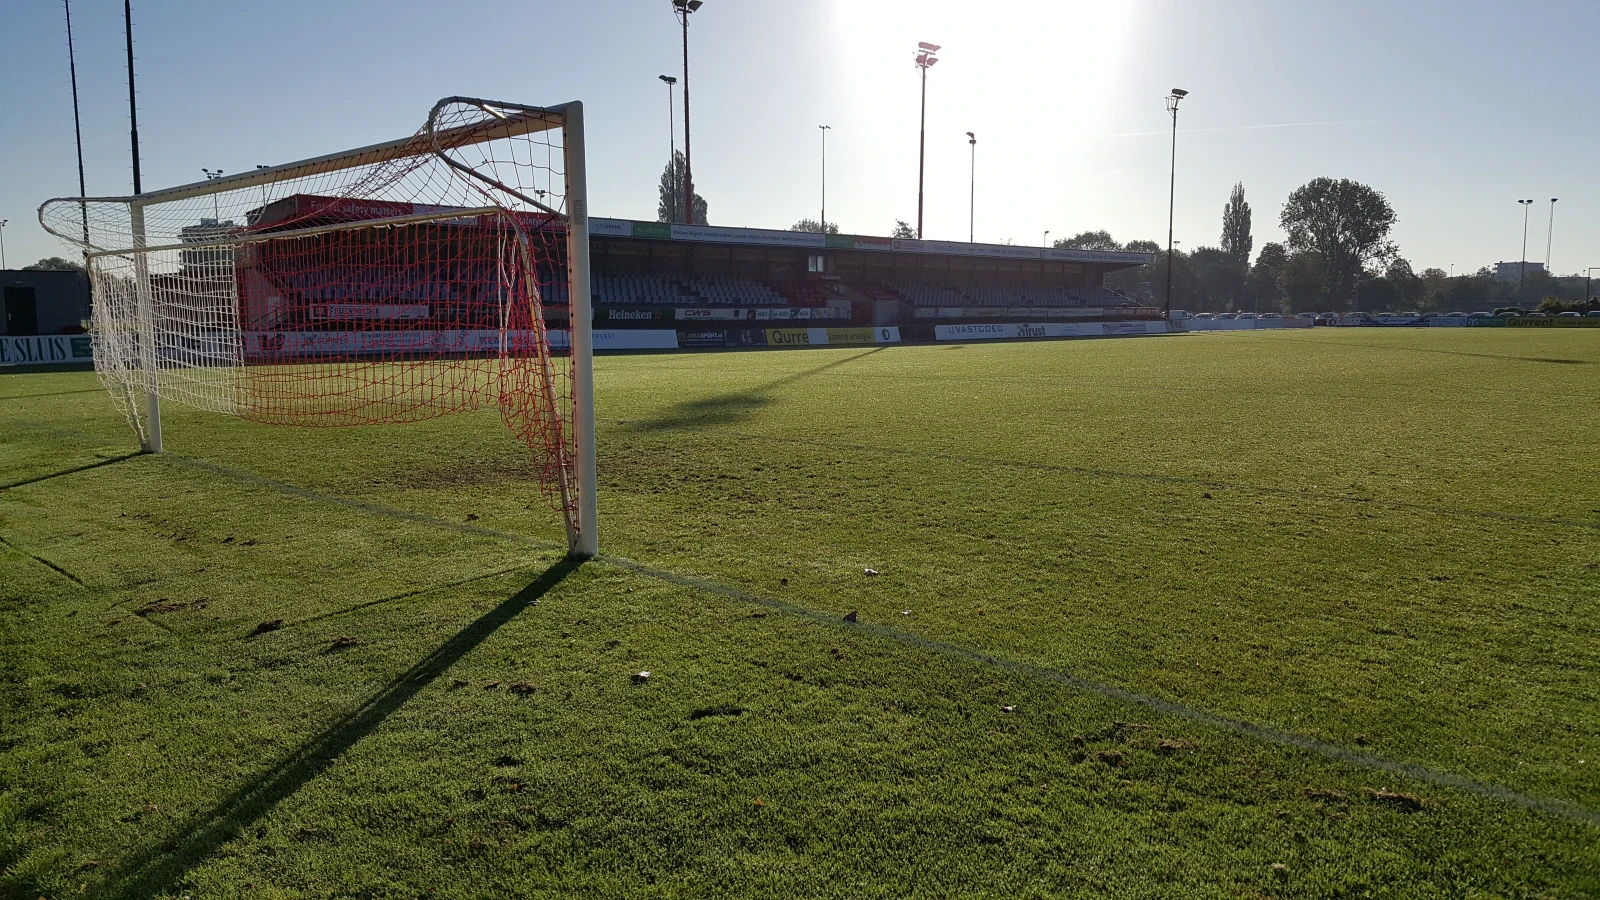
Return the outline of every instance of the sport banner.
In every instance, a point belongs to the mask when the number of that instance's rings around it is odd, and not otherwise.
[[[723,329],[698,329],[696,330],[679,330],[676,335],[679,348],[719,348],[727,346],[727,331]]]
[[[1551,317],[1547,318],[1525,317],[1511,317],[1504,320],[1506,326],[1524,328],[1532,327],[1559,328],[1565,327],[1590,328],[1600,327],[1600,318],[1576,317]]]
[[[660,308],[609,308],[596,311],[595,319],[596,323],[645,322],[656,322],[671,319],[671,310]]]
[[[90,361],[92,357],[91,340],[88,335],[45,335],[41,336],[0,336],[0,366],[59,364]]]
[[[814,328],[770,329],[766,331],[767,343],[771,346],[803,346],[890,343],[900,342],[901,338],[898,326],[876,326],[855,328]]]
[[[407,352],[449,354],[498,355],[501,335],[497,329],[456,330],[433,330],[415,329],[378,332],[339,331],[247,332],[243,334],[246,356],[253,360],[263,359]],[[597,330],[592,331],[594,350],[674,349],[679,346],[677,331],[669,330],[639,329]],[[550,328],[548,335],[551,348],[564,351],[570,347],[570,330]],[[523,340],[532,340],[531,332],[522,332]],[[87,351],[88,338],[82,338]]]

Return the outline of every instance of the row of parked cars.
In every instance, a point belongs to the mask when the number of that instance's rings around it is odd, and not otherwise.
[[[1420,325],[1425,324],[1430,315],[1414,312],[1371,314],[1359,311],[1345,314],[1332,312],[1320,313],[1304,312],[1294,315],[1295,319],[1310,320],[1316,326]],[[1253,320],[1268,323],[1280,322],[1284,317],[1277,313],[1191,313],[1175,309],[1170,316],[1174,319],[1212,320]],[[1484,312],[1457,312],[1434,315],[1446,318],[1515,318],[1519,317],[1546,318],[1548,314],[1537,312],[1507,311],[1498,313]],[[1586,313],[1564,312],[1555,315],[1561,318],[1591,317],[1600,319],[1600,310]]]

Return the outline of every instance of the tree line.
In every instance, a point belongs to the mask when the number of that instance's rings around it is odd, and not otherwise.
[[[1278,218],[1287,240],[1264,243],[1252,262],[1251,210],[1242,184],[1235,185],[1223,210],[1220,243],[1168,254],[1154,241],[1136,240],[1120,243],[1104,230],[1088,231],[1054,242],[1056,247],[1154,253],[1154,263],[1108,274],[1106,284],[1158,306],[1165,302],[1168,265],[1172,270],[1172,307],[1194,311],[1245,311],[1290,313],[1310,311],[1486,311],[1510,307],[1555,310],[1584,307],[1586,285],[1582,277],[1555,277],[1537,270],[1519,282],[1498,281],[1489,267],[1455,276],[1435,267],[1416,272],[1389,237],[1398,217],[1382,193],[1357,181],[1314,178],[1289,195]]]

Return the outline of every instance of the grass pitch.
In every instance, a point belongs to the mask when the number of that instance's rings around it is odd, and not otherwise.
[[[562,564],[559,528],[493,412],[383,429],[293,430],[168,409],[165,457],[130,456],[131,438],[89,373],[0,375],[0,897],[398,897],[1592,897],[1600,894],[1600,428],[1600,335],[1469,330],[1324,330],[1161,339],[620,357],[598,359],[603,560]]]

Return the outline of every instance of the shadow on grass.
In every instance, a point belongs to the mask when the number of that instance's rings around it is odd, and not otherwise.
[[[1344,346],[1407,353],[1426,353],[1501,360],[1568,365],[1589,365],[1594,363],[1588,360],[1561,358],[1531,357],[1510,355],[1387,345],[1379,345],[1341,342],[1334,344],[1322,341],[1312,341],[1284,338],[1284,340],[1316,344],[1320,346]]]
[[[166,892],[224,845],[324,771],[450,667],[573,572],[581,563],[568,557],[548,568],[532,583],[471,623],[353,710],[345,714],[282,761],[232,793],[184,829],[127,860],[108,874],[99,896],[118,898],[145,898]]]
[[[105,393],[105,389],[101,387],[92,388],[39,393],[5,396],[0,396],[0,401],[46,398],[89,393]]]
[[[817,367],[793,374],[750,389],[680,402],[659,417],[627,423],[634,427],[645,430],[669,430],[695,427],[732,425],[746,420],[757,411],[773,402],[770,392],[788,385],[845,365],[882,351],[886,347],[877,347]]]
[[[0,491],[7,490],[33,484],[63,476],[82,472],[117,463],[143,455],[135,452],[99,460],[95,462],[10,483],[0,485]]]

